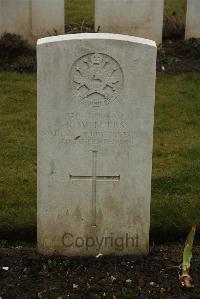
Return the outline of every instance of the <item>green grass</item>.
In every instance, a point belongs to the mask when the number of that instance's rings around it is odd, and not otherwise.
[[[200,202],[199,198],[200,190],[200,139],[199,135],[200,123],[200,104],[199,100],[200,88],[200,74],[195,74],[176,75],[158,75],[155,117],[155,129],[152,185],[151,229],[161,232],[172,230],[186,230],[194,222],[199,222],[200,216]],[[0,132],[0,201],[1,205],[0,214],[0,230],[28,229],[36,227],[36,76],[32,74],[0,73],[0,117],[1,121]]]
[[[72,23],[80,24],[84,23],[93,24],[94,22],[94,6],[95,0],[65,0],[65,18],[66,24],[74,24]],[[165,10],[164,14],[173,21],[177,21],[181,23],[185,23],[186,7],[187,0],[165,0]]]
[[[199,154],[200,148],[199,131],[200,127],[199,114],[200,106],[198,96],[200,92],[200,74],[188,74],[179,76],[158,75],[157,88],[156,113],[153,165],[152,192],[151,229],[160,231],[175,230],[184,230],[194,222],[199,222],[200,216],[199,184],[200,178]],[[36,227],[36,75],[30,74],[0,73],[0,160],[0,230],[31,229]],[[65,6],[66,24],[94,23],[94,0],[65,0]],[[186,0],[165,0],[165,15],[174,20],[185,21]]]
[[[200,137],[199,133],[200,127],[200,104],[199,100],[200,84],[200,74],[184,74],[186,75],[176,76],[163,75],[158,77],[157,92],[157,98],[155,120],[155,134],[154,145],[153,166],[152,189],[152,228],[162,230],[177,229],[175,230],[183,229],[190,225],[194,222],[199,223],[200,219],[200,202],[199,198],[200,190]]]
[[[91,24],[91,26],[94,22],[94,0],[65,0],[65,23],[68,24]]]
[[[164,12],[165,16],[169,18],[170,20],[183,24],[185,23],[186,12],[187,4],[187,0],[165,0],[165,10]]]
[[[0,229],[11,229],[35,226],[36,220],[35,216],[36,214],[36,80],[36,75],[8,73],[0,73],[0,148],[0,207]]]

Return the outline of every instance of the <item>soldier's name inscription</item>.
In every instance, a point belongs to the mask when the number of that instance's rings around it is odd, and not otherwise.
[[[68,112],[63,122],[62,127],[60,123],[58,128],[50,129],[44,134],[61,139],[64,144],[82,144],[90,146],[95,145],[113,145],[113,144],[122,146],[125,145],[132,145],[134,140],[134,135],[135,133],[128,128],[125,117],[123,113],[119,112],[112,113],[112,112],[101,113],[91,112],[92,111],[84,113],[78,112]]]

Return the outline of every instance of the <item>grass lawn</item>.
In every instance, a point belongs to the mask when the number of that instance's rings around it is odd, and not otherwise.
[[[0,154],[0,229],[11,229],[29,227],[35,226],[36,222],[35,218],[36,212],[36,75],[23,75],[12,73],[0,73]]]
[[[187,6],[187,0],[165,0],[165,15],[173,21],[173,20],[178,22],[179,23],[185,23],[186,12]]]
[[[200,126],[200,104],[199,100],[200,88],[200,74],[195,74],[176,75],[158,75],[155,117],[155,130],[153,164],[152,191],[151,229],[161,232],[172,230],[184,230],[194,222],[199,222],[200,216],[200,202],[199,198],[200,190],[200,138],[199,134]],[[0,73],[0,118],[1,122],[0,129],[0,202],[1,206],[0,213],[0,230],[31,229],[36,228],[36,78],[35,74]]]
[[[93,24],[94,22],[94,0],[65,0],[65,20],[66,24],[74,24],[72,23],[81,24]]]
[[[77,23],[77,24],[86,23],[93,24],[94,22],[94,6],[95,0],[65,0],[65,18],[66,24],[70,24]],[[172,21],[177,21],[181,23],[185,23],[186,6],[187,0],[165,0],[165,16],[169,17]]]
[[[200,190],[200,137],[199,133],[200,129],[200,104],[199,100],[200,84],[200,74],[187,74],[178,76],[172,75],[162,75],[158,76],[157,85],[157,93],[155,115],[155,127],[152,184],[152,202],[151,219],[152,229],[166,231],[174,229],[179,230],[183,230],[189,225],[200,222],[200,202],[199,198]]]
[[[200,124],[199,114],[200,106],[198,96],[200,92],[200,74],[188,74],[179,76],[159,75],[157,82],[157,93],[155,123],[155,131],[153,165],[152,190],[151,229],[156,231],[162,232],[175,229],[180,231],[185,229],[194,222],[199,222],[200,216],[200,202],[198,196],[199,192],[200,170],[199,160],[200,142],[199,134]],[[36,78],[35,74],[0,73],[0,192],[0,231],[12,231],[16,229],[35,230],[36,226]],[[94,23],[94,0],[65,0],[65,9],[66,23],[90,24]],[[165,15],[173,19],[185,22],[186,0],[165,0]]]

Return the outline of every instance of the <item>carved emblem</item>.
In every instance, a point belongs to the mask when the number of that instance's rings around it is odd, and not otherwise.
[[[73,96],[78,97],[82,103],[88,106],[97,107],[108,104],[114,101],[119,95],[122,88],[123,82],[123,76],[121,68],[117,62],[111,57],[107,55],[98,53],[93,53],[84,56],[77,60],[73,66],[72,71],[72,84]]]

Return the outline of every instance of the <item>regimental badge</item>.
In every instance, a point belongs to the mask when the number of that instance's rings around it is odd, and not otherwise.
[[[71,76],[73,96],[79,98],[80,102],[88,106],[97,107],[109,104],[118,98],[120,94],[123,84],[123,74],[120,66],[116,60],[109,56],[105,54],[97,53],[92,53],[84,56],[78,59],[74,64],[72,68],[72,72]]]

